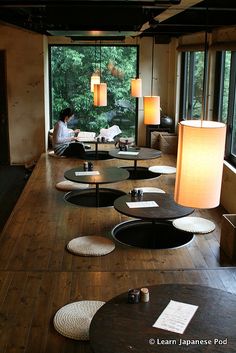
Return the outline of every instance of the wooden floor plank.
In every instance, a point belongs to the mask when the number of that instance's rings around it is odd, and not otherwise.
[[[61,160],[43,155],[34,170],[15,208],[0,237],[0,353],[7,353],[92,353],[88,342],[78,342],[63,337],[54,330],[53,318],[57,310],[68,303],[80,300],[109,300],[114,296],[133,288],[168,283],[186,283],[203,285],[226,290],[236,294],[236,270],[230,260],[220,250],[219,246],[222,214],[226,211],[220,207],[210,210],[196,210],[192,216],[200,216],[214,221],[216,225],[215,231],[209,234],[196,236],[192,242],[185,247],[167,250],[148,250],[129,247],[116,242],[116,249],[110,254],[100,257],[82,257],[69,253],[66,248],[67,243],[75,237],[87,235],[99,235],[112,239],[111,231],[117,224],[132,219],[118,213],[112,207],[99,209],[78,207],[64,201],[63,194],[54,187],[56,183],[64,179],[64,172],[79,165],[82,161],[70,158]],[[106,187],[119,188],[127,192],[134,187],[149,186],[158,187],[170,193],[174,191],[175,175],[162,175],[161,177],[148,180],[130,180],[109,185]],[[139,166],[160,165],[175,165],[175,156],[163,156],[155,160],[139,162]],[[117,160],[95,161],[94,165],[113,166],[123,166],[128,165],[127,161]]]

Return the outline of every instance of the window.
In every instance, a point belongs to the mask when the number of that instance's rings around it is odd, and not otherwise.
[[[182,55],[181,71],[182,69],[181,78],[181,86],[180,109],[180,114],[181,120],[190,119],[200,119],[202,111],[202,100],[203,82],[204,60],[204,51],[198,51],[194,52],[183,52]]]
[[[49,47],[50,59],[49,65],[50,77],[50,98],[51,128],[58,119],[60,110],[68,106],[75,111],[75,117],[72,122],[72,128],[77,127],[84,131],[93,131],[99,134],[100,128],[106,128],[113,125],[118,125],[122,131],[122,136],[133,137],[135,138],[137,122],[137,108],[136,99],[130,96],[130,79],[137,77],[138,57],[138,46],[108,46],[74,45],[53,45]],[[93,104],[93,94],[90,90],[90,79],[93,72],[101,69],[102,82],[106,82],[108,91],[108,103],[106,107],[95,107]]]
[[[236,51],[224,51],[220,52],[217,52],[216,59],[216,73],[215,78],[216,85],[214,104],[214,116],[216,120],[221,121],[227,124],[226,149],[225,153],[226,159],[236,166]]]

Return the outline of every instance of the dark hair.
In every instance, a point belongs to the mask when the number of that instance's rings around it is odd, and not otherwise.
[[[63,109],[60,113],[60,115],[59,120],[64,121],[65,117],[68,116],[69,116],[69,117],[73,115],[73,111],[71,110],[72,109],[68,107],[68,108]]]

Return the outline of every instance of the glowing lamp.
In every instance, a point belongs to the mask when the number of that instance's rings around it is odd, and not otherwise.
[[[145,96],[144,99],[144,124],[149,125],[159,125],[160,123],[160,97],[158,96]]]
[[[201,120],[186,120],[179,123],[179,131],[178,148],[176,177],[174,197],[175,202],[181,205],[194,208],[213,208],[219,205],[220,199],[220,194],[222,178],[224,154],[225,145],[226,127],[225,123]]]
[[[107,84],[105,83],[102,83],[98,84],[94,84],[94,106],[107,106]]]

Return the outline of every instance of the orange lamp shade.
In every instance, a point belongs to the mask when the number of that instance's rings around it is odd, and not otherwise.
[[[131,79],[131,96],[134,97],[142,97],[142,80],[137,78],[138,79]]]
[[[98,75],[99,74],[93,73],[91,77],[90,88],[91,92],[94,92],[94,84],[99,84],[100,82],[100,76]]]
[[[144,99],[144,124],[149,125],[156,125],[160,124],[160,97],[158,96],[145,96]]]
[[[177,166],[174,199],[176,203],[184,206],[196,208],[213,208],[219,205],[222,178],[226,130],[226,125],[219,122],[195,120],[181,121],[179,127],[178,153],[177,160]]]
[[[94,84],[94,105],[97,106],[107,106],[107,84],[105,83],[101,83],[99,84]]]

